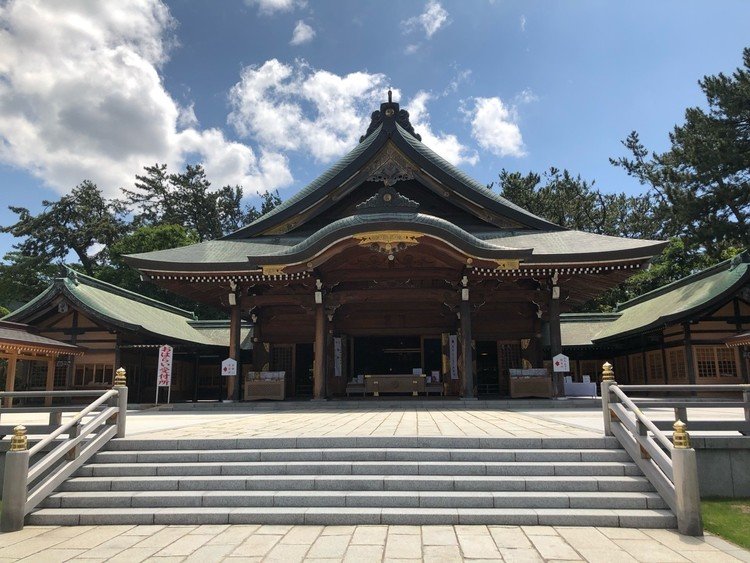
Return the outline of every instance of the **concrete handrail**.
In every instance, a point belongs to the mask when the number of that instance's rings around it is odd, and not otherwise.
[[[57,428],[29,450],[25,426],[15,426],[10,449],[6,454],[3,487],[3,502],[0,514],[0,531],[5,532],[23,529],[25,516],[32,510],[112,438],[125,436],[128,391],[123,368],[118,368],[113,389],[105,391],[88,392],[89,396],[93,394],[100,396],[69,421]],[[62,435],[68,436],[49,452],[43,452]],[[108,404],[82,426],[82,419],[106,404]],[[33,454],[44,454],[30,469],[30,459]],[[23,396],[43,397],[55,392],[30,393]],[[64,459],[63,464],[54,465]]]

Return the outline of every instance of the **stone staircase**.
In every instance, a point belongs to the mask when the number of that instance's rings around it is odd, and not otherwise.
[[[332,438],[264,438],[201,440],[114,440],[26,519],[30,525],[149,524],[421,524],[580,525],[675,528],[676,518],[614,438],[537,439],[517,438],[386,437]]]

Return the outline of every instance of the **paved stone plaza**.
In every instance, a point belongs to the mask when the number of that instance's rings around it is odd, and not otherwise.
[[[203,563],[226,560],[230,562],[257,561],[292,563],[296,561],[352,561],[356,562],[421,560],[433,562],[480,561],[539,562],[543,561],[638,562],[677,562],[718,563],[726,561],[750,561],[750,553],[711,535],[700,538],[685,537],[669,530],[645,530],[616,528],[461,526],[286,526],[209,525],[205,526],[133,526],[33,527],[1,536],[0,561],[37,561],[45,563],[60,561],[86,561],[135,562],[149,560],[160,562],[193,561]]]
[[[579,527],[455,526],[261,526],[253,525],[167,526],[125,526],[27,527],[23,531],[0,535],[0,561],[168,561],[331,561],[386,561],[409,560],[442,561],[482,560],[507,561],[630,561],[654,562],[687,561],[701,562],[750,561],[750,553],[708,533],[704,538],[685,537],[671,530]],[[202,439],[242,437],[371,436],[562,437],[601,437],[601,411],[594,406],[566,408],[546,402],[545,407],[524,405],[503,410],[485,405],[471,406],[437,402],[414,405],[358,403],[315,405],[240,405],[180,411],[145,410],[128,413],[128,435],[129,439],[170,438]],[[27,415],[4,415],[4,423],[12,422],[9,418]],[[731,412],[706,414],[736,416]],[[668,418],[672,411],[665,410],[662,415]]]

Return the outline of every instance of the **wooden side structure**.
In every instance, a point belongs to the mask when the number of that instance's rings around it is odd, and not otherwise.
[[[112,387],[115,370],[122,365],[128,372],[131,403],[154,403],[158,347],[167,343],[174,348],[172,398],[177,401],[209,399],[217,400],[225,394],[226,384],[220,374],[220,364],[230,353],[229,321],[198,321],[194,314],[70,270],[66,276],[57,279],[35,299],[6,317],[9,321],[27,323],[38,337],[59,343],[52,382],[54,390],[103,389]],[[232,355],[250,366],[251,330],[248,323],[238,323],[240,333],[233,346]],[[39,368],[23,379],[24,390],[39,389]]]
[[[62,359],[82,355],[85,351],[77,346],[55,340],[42,335],[32,326],[0,320],[0,388],[8,392],[26,390],[43,390],[50,391],[54,389],[62,366],[63,370],[68,363]],[[6,398],[4,406],[11,406],[12,398]],[[45,405],[51,404],[51,398],[47,398]],[[15,385],[18,380],[20,385]]]
[[[750,359],[743,335],[750,327],[750,252],[746,251],[733,258],[619,305],[615,313],[562,315],[563,348],[572,359],[574,374],[578,379],[584,374],[597,375],[603,362],[608,361],[615,366],[617,381],[635,384],[729,384],[750,382]]]

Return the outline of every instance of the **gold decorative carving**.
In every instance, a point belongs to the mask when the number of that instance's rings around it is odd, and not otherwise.
[[[505,259],[501,260],[495,260],[497,265],[496,270],[518,270],[520,267],[520,260],[516,259]]]
[[[287,265],[262,265],[262,271],[263,275],[270,276],[275,276],[284,274],[284,269]]]
[[[419,239],[424,236],[422,233],[409,231],[381,231],[377,232],[370,232],[353,235],[353,238],[358,239],[360,246],[366,246],[374,251],[392,254],[408,247],[413,246],[419,243]]]

